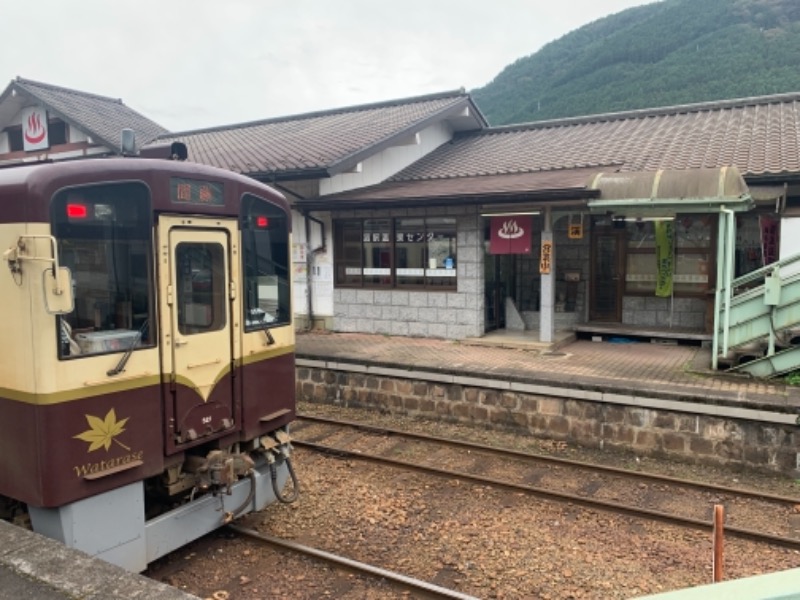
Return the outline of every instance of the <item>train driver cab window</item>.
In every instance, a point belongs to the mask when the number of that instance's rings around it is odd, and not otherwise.
[[[72,312],[58,317],[59,357],[63,359],[123,351],[137,347],[153,345],[153,278],[152,274],[150,198],[148,190],[143,184],[128,182],[68,188],[57,193],[51,205],[52,231],[57,240],[60,263],[71,269],[75,304]]]
[[[252,195],[244,195],[241,228],[245,299],[244,303],[245,317],[245,331],[252,331],[269,327],[290,324],[292,315],[290,282],[289,227],[288,216],[281,208]]]

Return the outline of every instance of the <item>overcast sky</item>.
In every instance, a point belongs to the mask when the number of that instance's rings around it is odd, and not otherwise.
[[[0,91],[16,76],[121,99],[125,104],[172,131],[216,126],[453,90],[478,88],[490,82],[505,66],[588,22],[652,0],[287,0],[29,0],[25,2],[5,0],[1,10]]]

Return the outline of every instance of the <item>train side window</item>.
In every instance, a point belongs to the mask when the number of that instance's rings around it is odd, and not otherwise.
[[[266,327],[285,325],[291,322],[292,310],[291,303],[289,237],[289,217],[281,208],[252,195],[245,195],[243,199],[243,210],[241,226],[242,236],[242,252],[245,298],[244,302],[245,318],[245,331],[252,331]]]
[[[152,226],[149,191],[144,184],[127,182],[74,187],[60,191],[54,196],[51,206],[52,230],[57,240],[60,263],[71,268],[75,307],[71,313],[58,317],[59,357],[64,359],[106,353],[125,351],[132,347],[153,346],[155,338],[153,328],[154,294],[152,264]]]

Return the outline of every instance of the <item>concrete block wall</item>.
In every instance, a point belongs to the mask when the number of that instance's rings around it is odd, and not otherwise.
[[[624,325],[653,326],[664,327],[670,324],[674,327],[704,329],[706,316],[706,301],[701,298],[663,298],[652,296],[624,296],[623,301],[623,310],[622,321]]]
[[[484,283],[482,233],[480,229],[480,218],[474,207],[452,207],[445,209],[407,209],[391,211],[390,217],[413,216],[454,216],[457,221],[457,291],[424,290],[420,291],[334,288],[334,315],[332,327],[334,331],[455,339],[478,337],[483,334],[484,307]],[[374,216],[387,217],[386,211],[349,211],[335,214],[333,218],[368,218]]]
[[[793,426],[714,415],[694,414],[629,405],[540,395],[487,388],[300,366],[297,370],[297,398],[302,401],[368,409],[411,417],[424,417],[510,431],[542,438],[567,441],[586,447],[603,448],[631,451],[643,456],[657,456],[697,464],[723,465],[796,476],[799,436]]]

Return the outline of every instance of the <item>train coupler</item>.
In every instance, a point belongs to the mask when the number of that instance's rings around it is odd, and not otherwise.
[[[229,496],[231,486],[240,479],[248,475],[255,463],[247,454],[226,452],[221,450],[215,450],[208,453],[205,458],[195,462],[193,466],[189,468],[189,472],[193,472],[196,478],[195,489],[201,491],[209,490],[215,494],[222,490]]]

